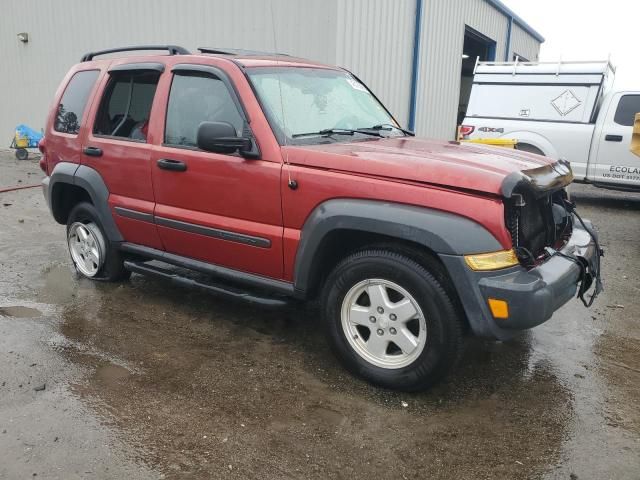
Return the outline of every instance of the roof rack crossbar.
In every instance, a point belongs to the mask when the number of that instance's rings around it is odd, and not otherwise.
[[[604,60],[595,60],[591,61],[587,60],[573,61],[566,61],[561,59],[558,61],[524,61],[519,58],[514,61],[481,61],[477,62],[476,67],[487,66],[491,66],[514,67],[514,69],[521,66],[528,66],[551,65],[556,66],[559,70],[561,66],[564,66],[590,64],[602,64],[603,73],[610,69],[615,75],[616,67],[611,63],[610,59]]]
[[[273,52],[258,51],[242,49],[225,48],[209,47],[199,47],[198,50],[200,53],[213,54],[228,55],[251,56],[289,56],[288,54]]]
[[[167,50],[170,55],[189,55],[191,52],[182,47],[174,45],[144,45],[140,46],[133,46],[110,49],[86,53],[81,59],[81,62],[91,61],[96,56],[109,54],[113,53],[133,51],[163,50]]]

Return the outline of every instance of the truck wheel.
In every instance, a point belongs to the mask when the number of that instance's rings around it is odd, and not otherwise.
[[[462,322],[443,285],[424,267],[406,256],[391,251],[372,249],[356,253],[343,260],[332,272],[326,282],[324,291],[325,319],[329,340],[337,356],[347,369],[373,383],[388,388],[407,391],[423,390],[440,380],[455,363],[462,349]]]
[[[67,241],[70,254],[76,268],[85,277],[97,280],[110,281],[117,281],[129,278],[131,273],[124,268],[122,255],[109,241],[105,234],[95,207],[91,203],[81,202],[74,207],[69,215],[67,223]]]

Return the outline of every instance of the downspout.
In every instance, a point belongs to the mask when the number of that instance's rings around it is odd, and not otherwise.
[[[416,16],[414,32],[413,52],[412,63],[412,69],[410,97],[409,113],[408,130],[415,131],[415,124],[417,103],[418,85],[420,50],[421,28],[422,20],[423,0],[416,0]]]
[[[510,60],[510,56],[511,38],[513,22],[514,18],[510,16],[509,19],[507,32],[506,47],[504,56],[504,60],[505,62],[509,62]]]

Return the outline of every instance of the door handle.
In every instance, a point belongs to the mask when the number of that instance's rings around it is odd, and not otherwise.
[[[618,142],[622,142],[623,138],[623,136],[621,135],[615,135],[609,134],[605,136],[605,141]]]
[[[182,172],[187,170],[187,166],[184,162],[176,160],[168,159],[159,159],[157,162],[158,167],[162,169],[167,170],[173,171]]]
[[[101,157],[103,153],[102,149],[95,147],[88,146],[90,147],[86,147],[83,149],[83,153],[88,156],[97,157]]]

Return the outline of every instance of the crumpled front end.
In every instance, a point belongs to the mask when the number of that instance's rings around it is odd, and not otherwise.
[[[479,336],[507,339],[516,331],[531,328],[548,320],[553,313],[577,294],[588,307],[602,288],[600,280],[600,258],[602,254],[595,231],[589,221],[581,219],[568,197],[565,187],[572,182],[573,176],[568,163],[561,161],[556,163],[530,171],[517,172],[505,178],[503,189],[505,208],[505,226],[510,232],[514,251],[517,257],[516,265],[488,271],[475,270],[460,256],[441,256],[455,283],[472,330]],[[592,288],[591,297],[586,293]]]

